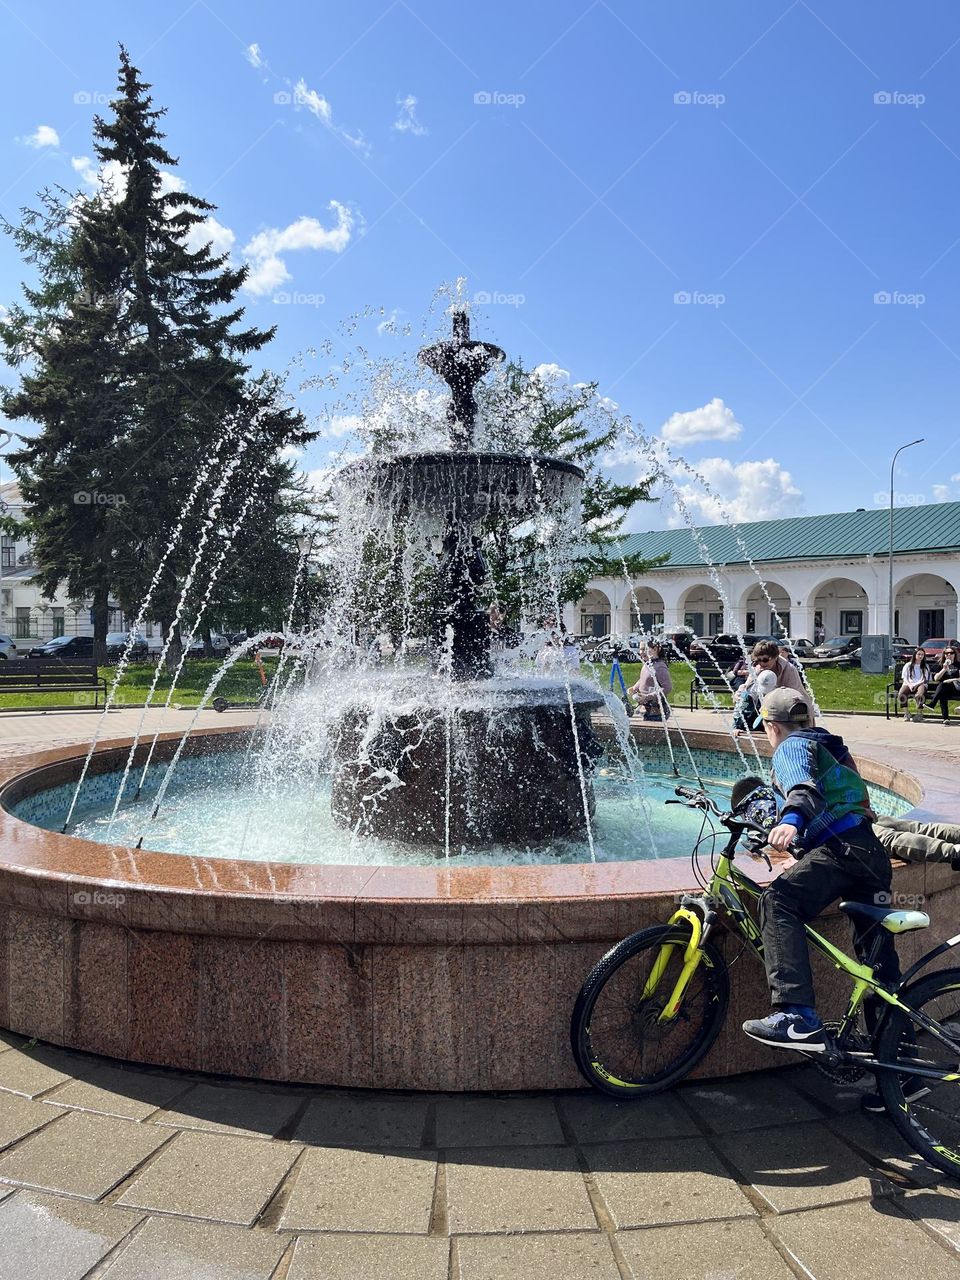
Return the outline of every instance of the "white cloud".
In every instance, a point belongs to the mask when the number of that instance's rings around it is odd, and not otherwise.
[[[40,124],[34,133],[20,139],[24,144],[33,148],[58,147],[60,141],[58,133],[51,125]]]
[[[419,101],[412,93],[396,99],[396,104],[400,109],[398,117],[391,126],[394,131],[407,132],[415,136],[423,136],[427,134],[428,130],[417,117],[416,110]]]
[[[932,493],[933,497],[936,502],[947,502],[951,500],[951,491],[949,485],[939,484],[932,485]]]
[[[328,208],[336,214],[336,226],[327,229],[315,218],[302,216],[285,228],[269,228],[255,235],[243,249],[243,255],[251,263],[251,271],[245,285],[247,290],[258,295],[270,293],[291,278],[281,254],[292,251],[308,249],[340,253],[349,245],[354,225],[353,212],[338,201],[331,201]]]
[[[71,157],[71,165],[90,194],[98,193],[110,200],[121,200],[126,192],[127,174],[123,166],[115,160],[109,161],[99,168],[94,160],[87,156]],[[160,169],[159,195],[186,191],[186,183],[179,175]]]
[[[773,459],[734,463],[725,458],[716,457],[699,460],[695,469],[706,483],[706,488],[689,477],[689,472],[674,469],[675,480],[684,479],[676,485],[678,495],[695,521],[706,523],[720,523],[726,517],[738,523],[781,518],[799,513],[803,505],[803,495],[795,485],[789,472]],[[671,525],[678,526],[684,522],[679,514],[668,519]]]
[[[690,411],[674,413],[663,426],[660,433],[661,438],[668,443],[682,445],[707,440],[732,440],[738,438],[742,431],[742,426],[736,419],[732,411],[718,396],[703,406]]]
[[[187,249],[195,254],[205,245],[209,243],[213,256],[219,256],[225,253],[230,253],[237,238],[233,230],[220,223],[215,217],[210,216],[190,228],[184,242]]]
[[[286,444],[280,450],[280,457],[286,461],[295,461],[303,455],[304,451],[302,446],[291,444]]]
[[[532,370],[531,376],[547,384],[554,384],[568,381],[571,373],[555,363],[542,363]]]
[[[320,434],[324,438],[341,438],[352,434],[358,431],[363,423],[361,416],[356,414],[345,414],[343,415],[333,415],[321,430]]]
[[[361,133],[353,135],[334,122],[331,104],[322,94],[308,86],[302,77],[295,83],[293,99],[295,105],[305,107],[329,129],[363,154],[369,154],[370,146]]]
[[[245,56],[250,65],[255,68],[259,68],[263,66],[263,59],[261,53],[259,43],[251,43],[245,50]]]

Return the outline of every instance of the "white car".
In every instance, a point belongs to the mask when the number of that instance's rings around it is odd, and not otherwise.
[[[0,635],[0,661],[15,659],[19,656],[16,644],[10,636],[6,635]]]

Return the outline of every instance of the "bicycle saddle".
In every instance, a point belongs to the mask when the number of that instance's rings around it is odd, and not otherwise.
[[[924,912],[872,905],[851,901],[841,901],[838,908],[852,917],[857,917],[878,923],[892,933],[900,933],[927,927],[930,923],[930,917]]]

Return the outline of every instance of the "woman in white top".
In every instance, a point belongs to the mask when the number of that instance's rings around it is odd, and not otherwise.
[[[915,649],[912,659],[905,662],[901,672],[901,684],[898,695],[898,702],[903,711],[903,720],[911,720],[909,702],[912,697],[917,705],[916,717],[921,720],[927,685],[930,678],[930,671],[923,646]]]

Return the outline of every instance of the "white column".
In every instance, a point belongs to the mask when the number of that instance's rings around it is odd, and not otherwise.
[[[791,608],[790,632],[791,638],[804,638],[814,641],[814,611],[812,604],[799,606],[792,603]]]

